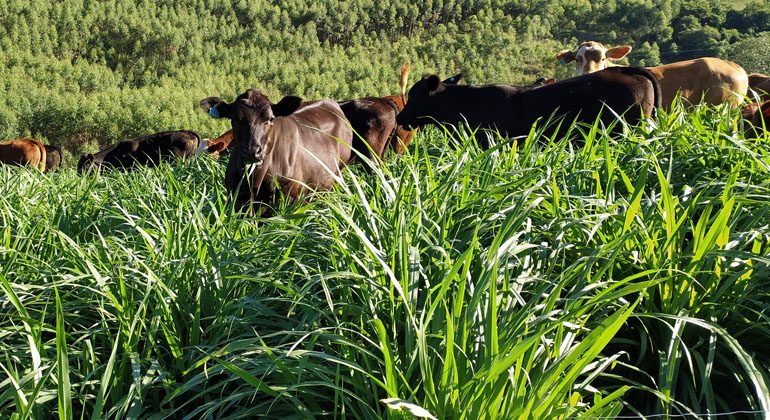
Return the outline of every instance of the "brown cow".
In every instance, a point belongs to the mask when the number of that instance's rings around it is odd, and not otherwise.
[[[36,140],[28,138],[23,138],[6,142],[0,143],[0,163],[15,165],[35,167],[44,172],[47,156],[45,146],[40,142]]]
[[[351,155],[351,163],[357,159],[359,155],[363,156],[373,162],[377,162],[372,152],[380,159],[382,159],[392,136],[396,128],[395,117],[399,111],[392,101],[382,98],[368,97],[364,98],[337,102],[350,124],[353,131],[351,137],[345,140],[356,152]],[[229,130],[215,140],[207,140],[200,148],[216,158],[222,153],[232,147],[233,131]],[[315,103],[314,101],[302,103],[300,108]]]
[[[397,117],[397,122],[406,127],[416,127],[427,124],[440,123],[454,124],[465,123],[472,129],[478,128],[496,130],[504,137],[526,136],[535,122],[541,118],[547,118],[553,114],[571,120],[576,118],[581,122],[593,123],[599,116],[606,125],[612,123],[616,117],[605,106],[620,114],[629,111],[625,116],[630,125],[636,123],[644,116],[649,118],[655,108],[660,106],[661,96],[658,80],[648,71],[640,68],[626,67],[617,67],[536,87],[532,85],[521,87],[500,84],[475,86],[446,85],[436,75],[425,77],[410,89],[406,107]],[[490,146],[482,136],[479,145],[484,148]],[[567,124],[563,124],[560,129],[565,130]]]
[[[278,104],[272,104],[266,96],[257,90],[249,89],[230,104],[216,96],[200,100],[200,106],[214,118],[226,118],[231,120],[234,136],[232,144],[233,148],[226,170],[225,181],[226,188],[234,196],[236,208],[252,210],[250,203],[270,203],[275,199],[276,187],[290,200],[294,200],[305,190],[327,190],[332,187],[341,170],[350,159],[351,149],[347,141],[353,137],[350,125],[337,102],[326,99],[303,104],[300,98],[293,96],[284,97]],[[255,164],[247,176],[248,164]],[[242,182],[248,188],[240,188]]]
[[[697,104],[701,102],[716,105],[726,102],[737,105],[747,93],[748,85],[748,77],[744,69],[733,62],[711,57],[678,62],[647,68],[659,80],[663,97],[663,107],[669,108],[678,92],[686,104]],[[625,57],[633,47],[626,45],[608,49],[599,42],[589,41],[578,46],[577,51],[563,50],[556,57],[562,65],[575,61],[577,75],[581,75],[614,66],[610,60],[616,60]]]
[[[770,99],[770,76],[758,73],[753,73],[748,75],[748,81],[750,89],[756,92],[760,100],[765,100]]]
[[[770,130],[770,100],[767,100],[761,103],[755,102],[748,103],[742,110],[742,115],[744,122],[745,133],[746,137],[761,135],[763,130]]]

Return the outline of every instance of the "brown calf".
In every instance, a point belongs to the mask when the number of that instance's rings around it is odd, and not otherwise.
[[[214,118],[226,118],[231,120],[234,136],[232,143],[233,149],[226,169],[225,186],[234,198],[237,209],[252,212],[252,204],[271,203],[279,191],[290,200],[294,200],[306,190],[328,190],[332,187],[341,170],[350,159],[351,150],[347,140],[353,138],[350,125],[336,102],[326,99],[303,104],[300,98],[292,96],[284,97],[278,104],[272,104],[266,96],[257,90],[249,89],[230,104],[217,97],[204,98],[199,105]]]

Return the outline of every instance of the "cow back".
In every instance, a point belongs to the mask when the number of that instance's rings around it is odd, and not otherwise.
[[[663,95],[663,107],[669,108],[678,94],[683,99],[686,106],[703,102],[714,106],[726,102],[736,105],[748,91],[749,81],[748,76],[742,67],[733,62],[712,57],[697,58],[648,68],[660,82]]]
[[[155,166],[162,161],[177,158],[187,159],[193,156],[200,143],[200,137],[197,133],[186,130],[161,132],[136,138],[121,141],[92,155],[92,161],[87,163],[79,162],[79,169],[86,169],[88,164],[106,166],[121,169],[129,169],[136,165]]]
[[[15,165],[36,167],[41,170],[45,169],[46,154],[44,145],[37,140],[26,138],[0,143],[0,163]]]
[[[650,72],[644,69],[625,67],[612,67],[600,71],[564,80],[524,92],[518,96],[517,108],[523,124],[522,130],[531,125],[537,118],[550,116],[552,114],[571,120],[575,118],[583,122],[592,123],[599,115],[603,123],[608,124],[615,118],[610,109],[619,115],[623,115],[630,124],[637,124],[642,116],[650,117],[654,109],[661,105],[661,91],[656,79]]]

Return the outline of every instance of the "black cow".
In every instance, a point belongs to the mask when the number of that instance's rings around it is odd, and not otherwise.
[[[186,159],[194,156],[200,142],[200,136],[195,132],[184,130],[162,132],[133,139],[121,141],[95,154],[83,154],[78,163],[79,172],[102,166],[120,169],[129,169],[137,165],[155,166],[162,161],[178,158]]]
[[[214,118],[227,118],[231,120],[233,131],[232,152],[226,169],[225,186],[234,197],[237,209],[250,209],[249,203],[270,203],[275,197],[276,187],[291,200],[295,200],[305,189],[320,190],[330,189],[351,155],[349,141],[353,137],[349,122],[336,102],[326,99],[303,104],[300,98],[292,96],[284,97],[278,104],[272,104],[266,96],[257,90],[249,89],[230,104],[217,97],[201,99],[200,106]],[[247,175],[248,164],[254,164],[253,170]]]
[[[51,172],[57,170],[61,165],[63,161],[63,155],[62,150],[58,146],[50,145],[44,145],[46,152],[46,172]]]
[[[610,108],[619,114],[627,112],[625,116],[629,123],[635,124],[643,117],[650,117],[654,109],[661,105],[661,94],[657,79],[648,70],[637,68],[617,67],[540,86],[514,86],[497,84],[477,86],[446,85],[436,75],[425,77],[410,89],[407,104],[397,118],[398,124],[408,127],[416,127],[436,122],[452,124],[467,123],[470,127],[497,130],[505,137],[526,136],[537,119],[554,114],[571,120],[575,118],[579,121],[593,123],[601,113],[601,121],[608,125],[615,117],[610,111],[602,108]],[[482,140],[482,147],[489,146]],[[642,113],[634,109],[641,107]]]

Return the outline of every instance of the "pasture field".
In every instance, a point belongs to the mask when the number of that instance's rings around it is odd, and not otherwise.
[[[737,111],[721,108],[659,114],[658,122],[611,137],[597,127],[578,126],[566,138],[547,138],[538,127],[521,143],[504,142],[484,152],[474,144],[476,132],[430,129],[419,133],[406,155],[393,157],[371,173],[359,167],[346,170],[335,190],[308,202],[279,206],[273,218],[259,220],[234,214],[222,183],[224,165],[206,158],[125,173],[77,174],[71,167],[53,174],[0,166],[0,418],[227,418],[264,416],[270,418],[564,418],[646,414],[705,416],[711,412],[762,418],[770,414],[770,321],[770,138],[744,139]]]

